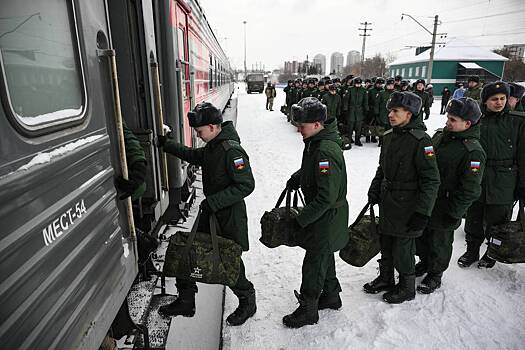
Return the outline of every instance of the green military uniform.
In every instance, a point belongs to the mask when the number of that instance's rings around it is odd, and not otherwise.
[[[390,90],[385,89],[385,90],[380,91],[377,95],[375,99],[374,111],[376,116],[376,124],[378,127],[378,135],[383,137],[383,133],[391,128],[388,117],[389,111],[387,108],[387,103],[391,95],[396,89]]]
[[[510,112],[507,105],[504,110],[498,113],[489,111],[483,104],[482,108],[483,114],[480,122],[481,134],[480,142],[487,155],[487,162],[481,185],[482,191],[478,201],[474,202],[467,212],[465,227],[467,243],[479,248],[485,238],[490,237],[490,227],[509,220],[512,211],[512,207],[518,187],[525,187],[525,114],[520,112]]]
[[[301,168],[294,176],[300,176],[300,185],[304,194],[306,205],[297,217],[297,221],[305,232],[300,244],[306,251],[302,271],[301,295],[308,301],[316,305],[321,292],[330,294],[337,293],[341,290],[335,271],[334,253],[346,245],[348,238],[347,226],[348,222],[348,204],[346,200],[347,186],[346,166],[341,149],[341,142],[338,134],[335,120],[330,120],[325,123],[325,128],[315,135],[305,140],[305,147],[303,153]]]
[[[302,96],[302,88],[300,87],[294,87],[291,92],[291,101],[290,99],[291,104],[295,104],[299,102],[301,100]]]
[[[417,95],[421,98],[422,102],[422,107],[420,112],[417,117],[423,123],[423,119],[427,119],[430,115],[431,97],[429,93],[425,91],[416,90],[412,92]]]
[[[366,114],[368,113],[368,95],[366,89],[361,87],[351,86],[347,91],[343,98],[343,112],[346,113],[349,137],[352,137],[353,132],[355,131],[356,138],[356,142],[358,141],[361,133],[362,124]]]
[[[338,119],[341,113],[341,98],[338,94],[334,94],[328,93],[323,96],[322,101],[323,104],[326,105],[327,109],[327,119],[334,118]]]
[[[126,123],[123,123],[123,129],[127,166],[130,171],[139,163],[147,163],[144,151],[139,141],[132,131],[127,127]],[[131,196],[132,201],[139,199],[143,195],[146,190],[146,183],[143,181],[135,190]]]
[[[285,99],[285,103],[287,107],[287,114],[292,104],[292,95],[293,85],[288,85],[283,89],[283,93],[284,92],[286,97]]]
[[[274,86],[267,86],[265,89],[265,94],[267,98],[266,107],[267,110],[273,110],[273,103],[274,99],[276,96],[276,90]]]
[[[383,135],[379,133],[379,129],[377,123],[377,116],[375,107],[379,92],[383,91],[383,88],[378,88],[375,86],[368,90],[368,116],[366,120],[366,126],[365,135],[368,135],[369,131],[373,137],[378,136]]]
[[[318,93],[316,97],[320,100],[318,101],[322,101],[323,97],[328,94],[329,94],[329,91],[326,89],[321,90],[317,89]]]
[[[403,127],[395,127],[384,134],[383,144],[380,155],[379,166],[369,190],[369,197],[379,198],[381,243],[381,263],[385,266],[393,266],[402,275],[413,275],[415,271],[415,238],[420,235],[421,231],[410,231],[407,225],[412,215],[416,213],[430,217],[437,196],[440,180],[436,161],[430,137],[424,132],[422,124],[413,116],[411,121]]]
[[[482,89],[481,84],[478,83],[474,88],[470,88],[466,89],[464,94],[463,97],[468,97],[473,99],[477,101],[478,102],[480,102],[481,98],[481,93]]]
[[[446,129],[438,131],[432,138],[439,170],[441,183],[439,188],[438,195],[429,223],[422,237],[417,239],[417,249],[421,262],[426,266],[429,273],[439,275],[447,269],[451,258],[454,235],[454,231],[461,223],[461,219],[469,207],[479,196],[481,192],[481,182],[486,162],[486,155],[479,141],[480,135],[480,128],[479,123],[462,132],[450,132]]]
[[[240,139],[231,121],[222,123],[222,131],[202,148],[190,148],[169,139],[164,146],[164,151],[188,162],[202,167],[203,192],[211,209],[216,215],[223,237],[231,239],[239,244],[245,252],[249,249],[247,217],[244,199],[254,190],[255,182],[252,173],[248,156],[240,144]],[[237,284],[231,289],[236,293],[240,291],[253,290],[253,284],[247,280],[244,271],[244,265],[241,259],[241,272]],[[208,213],[202,211],[198,229],[199,232],[210,232],[209,225]],[[177,285],[185,283],[177,279]]]
[[[308,88],[304,90],[302,94],[302,98],[309,97],[318,97],[319,92],[317,88]]]

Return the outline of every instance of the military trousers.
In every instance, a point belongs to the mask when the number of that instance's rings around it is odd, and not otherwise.
[[[342,290],[336,275],[334,253],[320,253],[307,250],[303,261],[302,270],[302,281],[300,291],[301,295],[308,301],[312,303],[317,303],[322,291],[328,294],[338,293]]]
[[[393,236],[382,234],[380,238],[381,254],[381,263],[387,267],[392,266],[397,270],[400,275],[411,275],[415,274],[415,259],[416,247],[415,238]]]
[[[348,123],[347,131],[348,133],[348,137],[352,138],[355,131],[355,140],[359,140],[359,139],[361,135],[361,130],[363,122],[364,121],[349,120]]]
[[[466,241],[477,245],[481,245],[485,239],[489,239],[491,235],[490,231],[492,226],[504,223],[510,220],[512,212],[512,205],[496,205],[486,204],[476,200],[467,211],[465,225]]]
[[[266,105],[266,109],[268,110],[272,110],[273,108],[273,104],[274,98],[272,97],[267,97]]]
[[[422,236],[416,239],[416,250],[421,262],[427,266],[427,271],[436,274],[444,272],[448,268],[453,249],[454,233],[454,229],[447,229],[427,228],[424,232]]]

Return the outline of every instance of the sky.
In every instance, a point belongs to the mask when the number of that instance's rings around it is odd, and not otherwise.
[[[408,47],[430,45],[432,36],[409,17],[400,18],[402,13],[408,13],[432,32],[435,14],[439,16],[438,33],[446,33],[446,37],[437,39],[438,44],[456,38],[473,45],[489,49],[501,47],[505,44],[525,44],[525,0],[465,0],[461,1],[443,0],[438,1],[380,0],[257,0],[199,0],[212,29],[229,57],[234,68],[242,69],[244,58],[244,21],[246,21],[247,65],[249,69],[258,62],[268,70],[276,69],[283,66],[285,61],[312,59],[318,52],[325,55],[329,67],[331,54],[336,51],[343,53],[345,61],[348,50],[362,50],[361,22],[372,22],[370,36],[366,38],[365,58],[379,54],[399,58],[416,49]]]

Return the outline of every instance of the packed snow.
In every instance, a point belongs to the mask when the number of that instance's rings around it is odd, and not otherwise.
[[[285,96],[279,88],[272,112],[265,110],[265,94],[246,94],[242,84],[239,89],[237,128],[243,145],[249,155],[256,182],[255,191],[246,199],[249,220],[250,250],[243,255],[247,276],[254,284],[257,291],[257,313],[242,326],[236,327],[223,324],[223,349],[475,349],[525,349],[525,264],[506,265],[498,263],[493,269],[481,270],[476,267],[461,270],[455,262],[465,249],[463,225],[456,232],[453,255],[449,269],[444,274],[442,287],[430,295],[417,294],[415,300],[398,305],[390,305],[382,301],[382,294],[370,295],[362,292],[362,285],[378,276],[376,258],[362,268],[352,267],[340,259],[336,252],[336,270],[343,290],[341,294],[343,306],[340,310],[321,310],[318,324],[294,330],[283,327],[282,317],[298,307],[292,290],[299,290],[301,279],[301,268],[304,251],[300,248],[281,247],[273,249],[266,248],[258,240],[260,236],[260,219],[264,212],[272,208],[290,175],[299,168],[303,146],[301,136],[279,111]],[[348,180],[348,199],[350,206],[350,220],[353,221],[367,200],[366,193],[377,166],[379,153],[378,145],[369,143],[345,152]],[[429,134],[445,124],[445,116],[439,115],[440,101],[435,100],[430,119],[427,124]],[[227,288],[224,318],[237,307],[237,298]]]

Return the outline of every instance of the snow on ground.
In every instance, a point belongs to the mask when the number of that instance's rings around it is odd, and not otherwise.
[[[295,330],[285,328],[282,324],[282,317],[296,309],[297,303],[292,291],[300,288],[302,260],[305,252],[299,248],[281,247],[270,250],[260,243],[260,219],[264,211],[273,207],[289,176],[299,168],[303,144],[301,137],[278,110],[284,102],[284,93],[278,89],[273,112],[265,111],[265,94],[246,94],[241,84],[239,92],[237,128],[243,145],[249,155],[256,182],[255,192],[246,199],[249,221],[250,251],[243,255],[248,278],[253,281],[257,292],[258,313],[243,326],[233,327],[223,324],[224,349],[463,349],[525,349],[525,265],[511,265],[497,264],[492,270],[481,270],[477,268],[461,269],[456,264],[457,259],[465,251],[463,227],[457,229],[453,255],[449,269],[445,272],[442,287],[430,295],[416,295],[416,300],[398,305],[390,305],[382,301],[381,294],[369,295],[362,292],[362,285],[377,276],[375,259],[362,268],[351,267],[336,255],[336,267],[342,290],[343,307],[339,310],[321,311],[318,324]],[[350,205],[350,221],[354,219],[367,200],[366,193],[377,166],[379,150],[376,144],[366,144],[361,148],[355,147],[345,153],[349,184],[347,197]],[[428,125],[429,133],[444,125],[445,117],[439,115],[440,101],[436,99]],[[237,298],[227,288],[224,318],[237,307]]]

